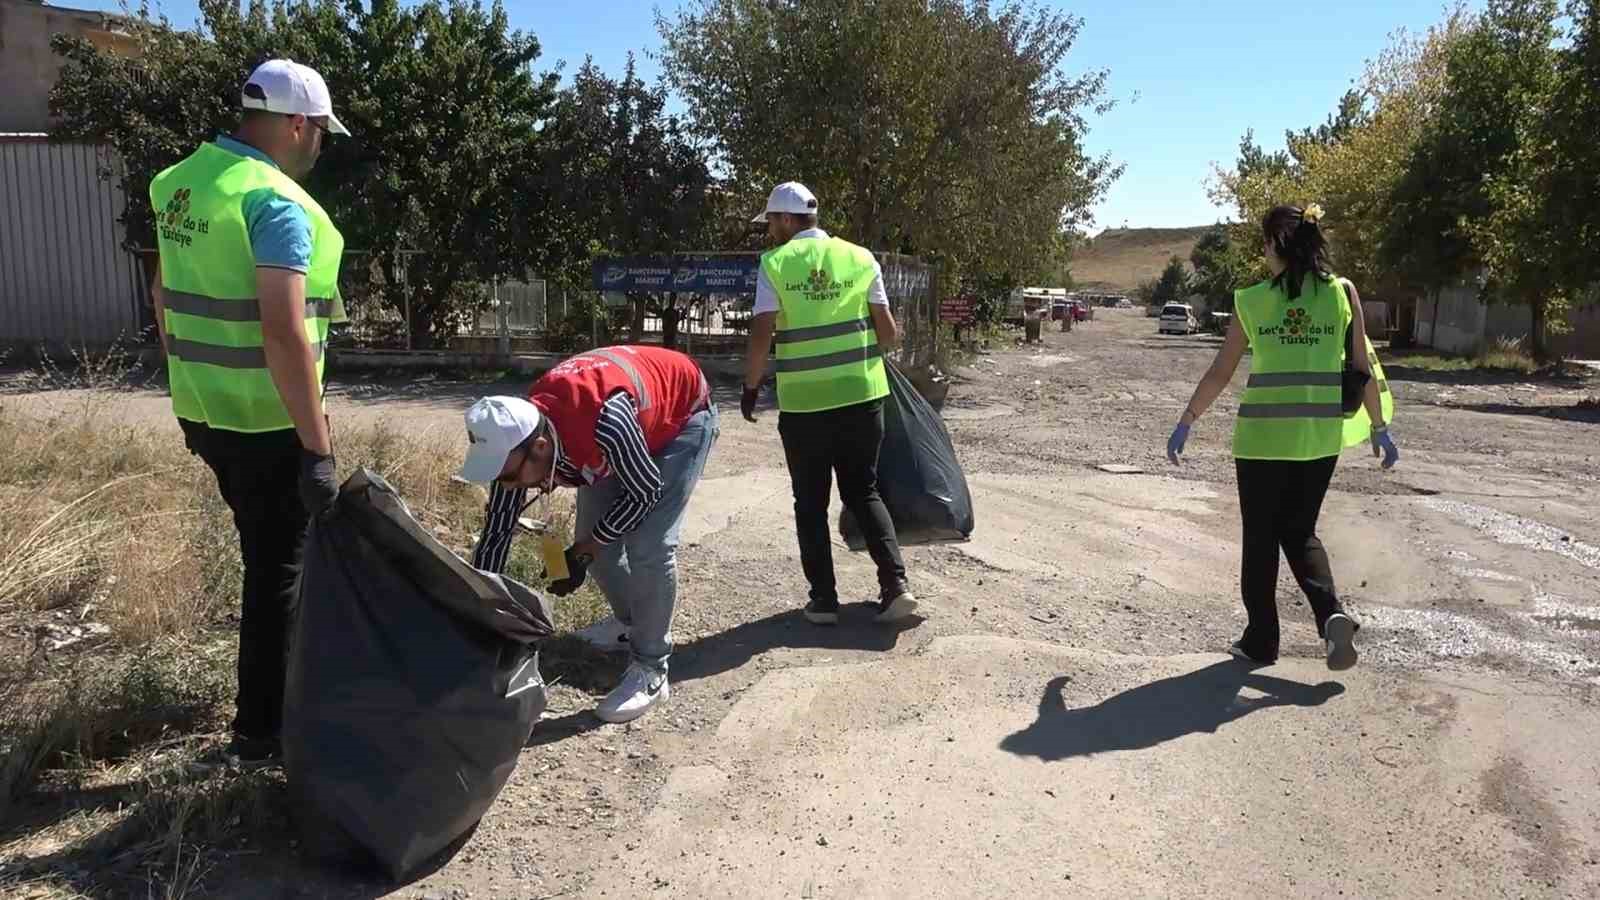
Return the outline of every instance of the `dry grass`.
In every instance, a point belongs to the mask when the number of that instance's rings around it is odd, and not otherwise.
[[[1436,372],[1465,372],[1469,371],[1508,372],[1530,375],[1540,371],[1540,365],[1526,349],[1521,339],[1498,338],[1475,354],[1462,356],[1442,354],[1411,354],[1395,357],[1386,361],[1386,366],[1417,369]]]
[[[179,898],[199,891],[227,846],[283,828],[281,777],[204,769],[195,764],[220,746],[231,709],[240,563],[231,518],[207,467],[186,452],[176,428],[150,429],[120,425],[103,399],[41,421],[0,406],[0,625],[0,861],[0,895],[51,898],[118,895]],[[450,479],[459,464],[458,434],[379,428],[335,435],[344,474],[360,463],[378,472],[400,491],[414,515],[449,547],[466,555],[482,523],[484,491]],[[581,628],[607,612],[603,599],[591,587],[557,604],[560,625]],[[541,568],[535,540],[517,541],[507,575],[536,584]],[[553,501],[557,520],[570,520],[570,493]]]
[[[1155,228],[1107,229],[1083,247],[1075,249],[1069,262],[1074,282],[1081,288],[1105,287],[1122,291],[1132,291],[1141,281],[1158,278],[1171,256],[1176,255],[1187,262],[1195,244],[1210,226],[1187,228]]]

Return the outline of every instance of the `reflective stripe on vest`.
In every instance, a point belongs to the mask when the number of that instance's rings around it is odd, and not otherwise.
[[[344,240],[323,209],[298,184],[269,163],[206,143],[184,160],[156,176],[150,187],[160,254],[161,296],[168,351],[167,365],[174,412],[179,418],[230,431],[263,432],[294,427],[267,367],[256,282],[257,269],[243,206],[250,193],[266,189],[304,208],[311,225],[312,253],[305,279],[307,300],[303,318],[306,338],[316,354],[316,373],[320,384],[330,319],[338,310],[338,275]]]
[[[1286,419],[1298,418],[1321,419],[1330,418],[1343,419],[1342,403],[1325,404],[1321,403],[1241,403],[1238,415],[1243,418]]]
[[[254,298],[235,300],[220,300],[182,291],[162,291],[163,307],[170,312],[227,322],[260,322],[260,302]],[[330,318],[334,307],[333,298],[307,298],[305,319]]]
[[[777,343],[790,343],[834,337],[860,332],[866,332],[872,329],[871,317],[866,317],[828,325],[789,329],[776,332],[775,339]]]
[[[231,347],[172,338],[168,338],[166,348],[169,356],[187,363],[199,363],[231,369],[265,369],[267,365],[264,347]],[[325,343],[318,342],[310,345],[314,355],[320,364],[324,356]]]
[[[789,359],[780,359],[776,361],[776,371],[782,374],[811,371],[871,360],[881,356],[881,348],[873,346],[852,349],[824,355]]]
[[[761,256],[762,270],[781,301],[775,336],[779,408],[786,412],[818,412],[867,402],[888,395],[888,378],[867,300],[878,267],[870,252],[844,240],[831,238],[798,238]]]
[[[635,367],[629,362],[619,355],[606,350],[596,350],[580,355],[597,357],[607,360],[621,369],[631,382],[636,392],[636,406],[639,411],[649,409],[651,405],[651,396],[643,380]]]

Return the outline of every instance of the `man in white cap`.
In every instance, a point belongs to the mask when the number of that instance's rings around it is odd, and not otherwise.
[[[839,607],[827,517],[833,477],[837,475],[841,500],[860,524],[868,550],[877,567],[879,585],[876,622],[905,620],[916,608],[892,522],[878,492],[877,464],[884,433],[883,398],[890,394],[883,353],[900,339],[883,284],[881,267],[870,251],[828,234],[818,227],[818,199],[796,181],[774,187],[763,213],[753,220],[766,223],[769,237],[779,246],[761,255],[741,409],[751,422],[772,342],[777,341],[778,424],[791,477],[801,561],[810,589],[803,616],[819,626],[837,624]]]
[[[236,710],[228,756],[247,763],[269,762],[279,755],[286,661],[288,612],[295,594],[307,518],[328,508],[336,495],[331,439],[322,403],[323,348],[336,305],[343,237],[324,211],[296,182],[311,171],[327,133],[348,133],[334,115],[325,82],[313,69],[287,60],[272,60],[255,69],[241,89],[242,120],[234,135],[220,135],[153,179],[150,189],[160,255],[155,290],[156,319],[166,353],[173,407],[190,449],[209,465],[234,516],[244,565]]]
[[[704,374],[689,356],[659,347],[621,346],[588,351],[565,360],[533,383],[526,398],[498,396],[480,399],[465,414],[470,448],[460,476],[471,482],[493,482],[484,531],[474,552],[473,565],[495,573],[504,570],[516,524],[530,488],[546,493],[561,485],[578,488],[574,542],[564,553],[569,576],[549,584],[550,592],[563,597],[581,588],[591,570],[615,615],[580,634],[601,649],[629,651],[632,661],[618,686],[597,705],[596,715],[606,722],[621,723],[640,717],[670,696],[667,674],[671,649],[670,626],[676,603],[676,550],[685,509],[719,432],[718,417]]]

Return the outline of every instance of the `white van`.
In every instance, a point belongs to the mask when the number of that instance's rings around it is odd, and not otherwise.
[[[1190,305],[1178,303],[1168,303],[1163,308],[1160,314],[1158,330],[1158,334],[1181,334],[1186,335],[1198,333],[1199,324]]]

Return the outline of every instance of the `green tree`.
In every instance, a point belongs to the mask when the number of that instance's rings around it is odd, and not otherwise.
[[[1361,89],[1351,89],[1341,97],[1338,108],[1322,126],[1286,132],[1286,145],[1288,154],[1303,166],[1306,161],[1306,149],[1313,147],[1329,147],[1347,139],[1354,132],[1370,123],[1372,116],[1366,92]]]
[[[1559,52],[1556,73],[1548,114],[1542,117],[1541,141],[1547,154],[1537,188],[1549,224],[1553,274],[1573,302],[1596,302],[1596,286],[1600,281],[1600,256],[1593,251],[1600,242],[1600,145],[1593,137],[1600,132],[1600,4],[1590,0],[1574,0],[1566,10],[1570,24],[1567,46]]]
[[[1219,225],[1203,234],[1191,252],[1190,261],[1194,271],[1189,288],[1191,293],[1203,295],[1208,312],[1232,312],[1235,290],[1260,280],[1265,274],[1259,254],[1249,249],[1256,245],[1235,239],[1229,226]],[[1247,225],[1242,229],[1255,234],[1254,226]]]
[[[923,254],[943,262],[949,276],[973,267],[1022,277],[1049,256],[1063,229],[1088,219],[1088,211],[1120,172],[1106,157],[1092,157],[1082,145],[1089,113],[1107,108],[1104,71],[1069,76],[1061,70],[1083,27],[1075,17],[1018,3],[992,4],[975,0],[700,0],[672,17],[658,16],[666,75],[683,95],[695,122],[714,142],[719,164],[739,192],[763,191],[776,181],[802,179],[823,198],[825,225],[873,249]]]
[[[592,251],[609,254],[669,253],[716,248],[717,213],[706,156],[683,122],[666,112],[667,96],[664,87],[650,87],[638,77],[631,53],[621,79],[609,78],[588,59],[575,73],[573,84],[561,93],[545,133],[559,176],[549,183],[559,206],[574,218],[575,233],[585,235]],[[671,293],[632,293],[631,340],[640,341],[647,313],[661,317],[666,347],[676,346],[678,324],[692,295]],[[577,277],[587,281],[587,259],[593,253],[582,256]]]
[[[1550,138],[1545,118],[1551,112],[1557,72],[1557,8],[1554,0],[1491,0],[1481,18],[1448,52],[1438,112],[1415,151],[1407,174],[1397,189],[1397,215],[1389,240],[1394,260],[1421,268],[1437,284],[1482,270],[1484,300],[1528,305],[1532,315],[1531,349],[1539,359],[1547,356],[1549,320],[1564,321],[1566,298],[1559,275],[1558,249],[1564,241],[1546,209],[1551,199],[1544,184],[1559,148]]]
[[[404,8],[395,0],[334,0],[269,6],[256,0],[243,12],[234,0],[200,0],[201,27],[190,33],[141,12],[133,27],[142,52],[134,58],[111,57],[81,39],[57,36],[54,47],[67,60],[51,101],[64,137],[108,142],[123,160],[126,240],[134,247],[155,245],[146,188],[153,175],[238,121],[238,89],[253,66],[273,56],[290,56],[322,71],[354,139],[332,141],[307,186],[345,232],[353,273],[384,272],[372,288],[381,301],[410,314],[410,330],[419,347],[440,343],[488,299],[480,284],[495,278],[525,278],[530,267],[551,265],[547,223],[561,221],[549,213],[539,126],[555,100],[556,76],[532,73],[540,46],[533,36],[511,30],[501,5],[435,0]]]
[[[1151,303],[1164,305],[1173,302],[1183,302],[1190,292],[1190,278],[1188,270],[1182,258],[1174,255],[1170,259],[1153,287],[1151,294]]]
[[[1236,207],[1243,223],[1232,236],[1236,245],[1253,248],[1260,235],[1254,228],[1272,205],[1319,201],[1327,211],[1326,222],[1338,271],[1358,281],[1369,296],[1406,297],[1433,283],[1423,270],[1398,256],[1412,253],[1409,230],[1396,227],[1395,197],[1397,186],[1413,175],[1410,162],[1437,109],[1443,90],[1444,58],[1469,27],[1470,19],[1458,8],[1422,36],[1400,32],[1377,57],[1368,62],[1356,88],[1342,96],[1338,109],[1324,125],[1286,134],[1287,151],[1267,155],[1247,133],[1234,169],[1216,172],[1211,183],[1213,199]],[[1257,278],[1261,275],[1254,252],[1245,254]]]

